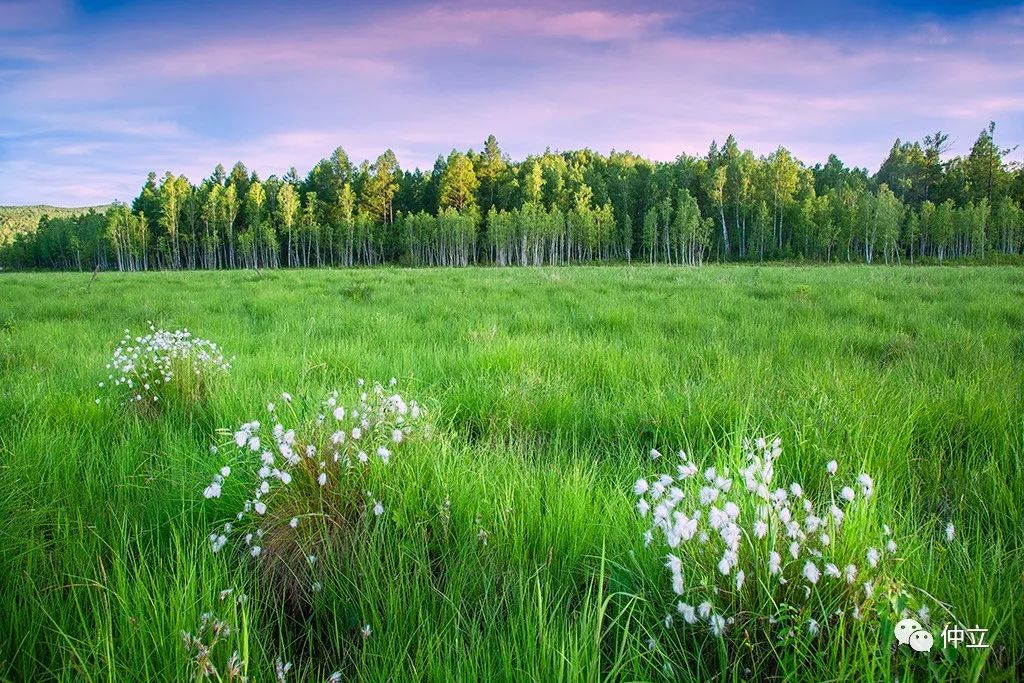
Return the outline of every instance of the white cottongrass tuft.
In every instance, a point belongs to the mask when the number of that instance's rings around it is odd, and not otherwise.
[[[948,522],[945,527],[945,536],[947,543],[951,543],[953,541],[955,534],[955,527],[952,522]]]
[[[802,618],[812,638],[829,623],[830,614],[815,614],[822,604],[838,604],[859,616],[882,571],[881,554],[844,534],[844,522],[850,508],[867,504],[876,487],[869,474],[861,472],[854,485],[833,486],[838,463],[829,461],[824,491],[809,490],[799,482],[775,484],[775,466],[782,452],[781,439],[761,439],[744,444],[743,458],[733,461],[727,457],[700,467],[683,452],[672,473],[641,477],[632,486],[638,512],[650,523],[644,534],[644,546],[656,546],[664,558],[675,609],[684,624],[702,623],[715,637],[724,634],[735,618],[754,618],[745,602],[800,605]],[[867,558],[868,567],[858,568],[853,552]],[[890,537],[885,543],[891,554],[896,548]],[[823,601],[815,596],[819,590],[829,593]]]
[[[220,497],[222,489],[222,477],[217,479],[204,489],[204,497],[208,499]]]
[[[98,383],[98,388],[111,394],[122,404],[143,407],[153,406],[167,396],[168,387],[176,387],[196,398],[217,375],[225,373],[230,369],[230,360],[226,359],[216,343],[209,340],[192,336],[187,328],[171,331],[157,328],[154,323],[149,323],[149,333],[135,336],[127,329],[106,367],[107,377]]]
[[[687,603],[679,602],[677,608],[679,613],[687,624],[694,624],[697,618],[695,608]]]
[[[408,400],[398,394],[386,395],[378,383],[371,391],[359,392],[360,398],[350,405],[340,406],[338,392],[331,392],[315,410],[303,411],[303,402],[284,391],[280,397],[290,405],[288,412],[299,422],[287,426],[275,412],[268,424],[255,420],[241,424],[236,430],[221,430],[226,442],[220,449],[222,457],[234,450],[230,464],[221,464],[203,493],[206,498],[220,497],[229,476],[243,479],[252,490],[231,523],[209,537],[214,553],[235,542],[253,558],[294,556],[294,552],[281,552],[285,546],[294,546],[307,559],[304,577],[314,584],[312,573],[319,566],[310,550],[321,549],[327,541],[322,535],[325,524],[300,524],[300,517],[320,518],[338,514],[382,517],[386,506],[364,490],[367,480],[383,467],[420,432],[426,412],[416,401]],[[359,528],[354,519],[344,519],[342,528]],[[379,456],[372,459],[356,446],[360,446]],[[339,438],[338,434],[351,434],[353,439]],[[335,420],[323,419],[330,413]],[[360,505],[347,504],[355,499]]]

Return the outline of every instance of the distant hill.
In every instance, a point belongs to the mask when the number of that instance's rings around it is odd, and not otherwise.
[[[69,217],[89,212],[91,210],[101,213],[106,211],[109,205],[104,205],[80,207],[60,207],[45,205],[26,205],[22,206],[0,206],[0,243],[12,239],[17,233],[34,232],[38,226],[39,220],[44,214],[54,218]]]

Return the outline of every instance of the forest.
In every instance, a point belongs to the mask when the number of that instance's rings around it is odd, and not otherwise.
[[[182,175],[150,173],[134,200],[74,215],[42,215],[34,231],[0,224],[0,266],[10,269],[117,270],[266,268],[395,264],[412,266],[533,265],[610,262],[696,265],[705,262],[788,260],[818,262],[911,263],[1022,254],[1024,244],[1024,167],[1009,158],[1017,149],[997,145],[995,122],[983,128],[967,155],[948,157],[950,137],[940,131],[915,142],[896,140],[877,173],[846,165],[834,154],[823,164],[807,166],[782,147],[763,157],[742,149],[732,135],[700,157],[683,154],[670,162],[652,161],[629,152],[549,151],[513,162],[490,135],[480,151],[456,151],[438,157],[432,169],[403,170],[392,150],[356,165],[340,146],[302,178],[293,167],[282,177],[261,178],[239,162],[228,171],[221,165],[197,184]]]

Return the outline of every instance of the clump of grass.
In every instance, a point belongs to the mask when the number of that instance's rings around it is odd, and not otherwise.
[[[882,368],[888,367],[913,354],[914,348],[914,341],[913,337],[904,333],[899,333],[886,341],[883,345],[879,363]]]
[[[347,286],[342,289],[342,295],[347,298],[353,301],[367,301],[371,299],[373,295],[373,287],[366,283],[360,282],[356,282]]]
[[[667,547],[666,563],[677,602],[674,610],[686,625],[704,624],[713,636],[720,637],[738,620],[737,628],[748,629],[767,626],[774,638],[791,639],[799,626],[810,640],[831,622],[845,615],[859,621],[866,610],[882,605],[895,585],[883,560],[892,558],[897,549],[890,526],[872,532],[868,506],[874,493],[874,480],[863,472],[849,486],[833,484],[840,465],[833,459],[825,466],[829,487],[816,502],[798,481],[783,487],[774,483],[776,462],[782,452],[780,439],[761,439],[745,443],[742,458],[720,458],[701,472],[683,451],[673,474],[662,474],[650,481],[641,477],[634,486],[639,514],[652,521],[644,537],[646,546]],[[673,615],[665,616],[665,626],[672,626]],[[655,449],[651,456],[661,458]]]
[[[219,645],[228,643],[233,631],[230,624],[209,612],[203,612],[200,623],[195,633],[182,631],[183,644],[193,663],[197,680],[213,678],[218,681],[225,681],[229,683],[247,681],[245,674],[246,663],[236,648],[218,668],[216,662],[223,647],[218,649]],[[229,595],[231,591],[225,591],[221,597],[222,601]]]
[[[100,381],[97,386],[122,405],[134,407],[141,412],[152,412],[159,407],[159,403],[173,397],[187,403],[195,403],[207,397],[217,376],[228,372],[231,364],[215,342],[193,336],[187,329],[168,331],[150,324],[148,334],[134,336],[127,328],[123,337],[106,366],[108,372],[106,380]],[[101,398],[95,398],[97,404],[101,403]]]
[[[245,468],[255,475],[254,487],[234,520],[209,536],[212,551],[219,552],[234,538],[240,539],[246,555],[256,562],[260,577],[271,593],[284,597],[286,606],[298,610],[310,593],[320,591],[318,557],[344,550],[366,522],[385,514],[384,504],[371,490],[375,471],[387,466],[395,451],[420,433],[425,411],[416,403],[393,391],[396,381],[392,379],[388,392],[377,382],[366,392],[360,378],[354,402],[342,403],[336,390],[330,393],[312,414],[306,414],[289,393],[282,393],[283,406],[268,404],[269,424],[256,420],[244,423],[236,430],[222,432],[232,440],[218,448],[235,451],[204,491],[205,498],[219,498],[231,472]]]

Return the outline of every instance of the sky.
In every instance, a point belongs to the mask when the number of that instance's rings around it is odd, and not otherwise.
[[[403,168],[430,168],[439,153],[480,147],[491,132],[514,160],[550,149],[629,150],[657,160],[705,153],[711,141],[735,134],[741,147],[766,155],[782,144],[810,166],[835,153],[848,164],[876,170],[896,138],[915,140],[941,129],[951,135],[953,155],[966,153],[982,128],[995,119],[997,144],[1024,149],[1024,4],[996,2],[759,2],[755,0],[680,1],[359,2],[237,2],[193,3],[117,1],[0,0],[0,205],[43,203],[74,207],[132,199],[149,171],[183,173],[197,183],[217,165],[241,161],[264,177],[294,168],[302,175],[340,144],[356,162],[393,149]]]

